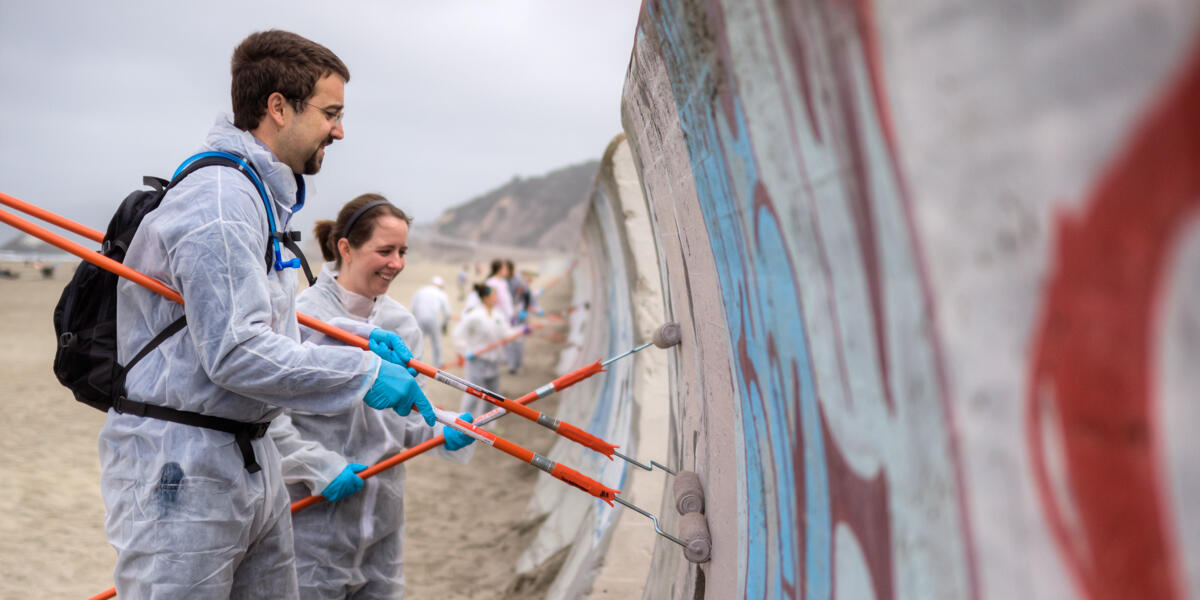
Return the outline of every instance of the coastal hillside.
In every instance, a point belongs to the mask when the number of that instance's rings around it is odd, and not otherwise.
[[[585,208],[585,202],[598,167],[599,161],[591,161],[554,170],[539,177],[527,178],[515,177],[503,185],[444,212],[431,227],[437,237],[457,240],[475,245],[484,244],[567,251],[575,247]]]

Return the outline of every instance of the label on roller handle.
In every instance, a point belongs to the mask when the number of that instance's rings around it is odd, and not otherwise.
[[[483,393],[471,387],[467,383],[453,375],[438,370],[435,379],[459,390],[482,399],[487,400]],[[497,407],[477,418],[473,423],[479,427],[499,418],[509,412],[503,408]]]
[[[497,406],[503,404],[504,400],[495,398],[491,394],[487,393],[468,384],[459,379],[441,371],[438,371],[435,379],[439,381],[484,401]]]
[[[444,426],[452,428],[490,446],[494,446],[496,438],[493,434],[459,418],[449,418],[447,417],[438,419]]]
[[[478,426],[483,426],[507,414],[507,410],[499,408],[495,408],[493,409],[474,421],[474,424]]]
[[[434,379],[437,381],[455,388],[464,392],[470,393],[469,388],[457,379],[449,376],[445,372],[438,370]]]

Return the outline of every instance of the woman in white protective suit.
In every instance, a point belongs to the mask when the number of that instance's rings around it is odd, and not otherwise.
[[[499,380],[501,365],[504,359],[503,347],[483,349],[520,330],[509,327],[509,319],[498,306],[498,293],[486,284],[475,284],[474,295],[479,298],[479,303],[474,304],[465,310],[462,319],[453,331],[453,341],[456,351],[466,358],[466,379],[486,389],[499,393]],[[485,401],[464,393],[459,410],[477,415],[491,407]]]
[[[402,417],[393,412],[354,409],[332,416],[291,411],[274,421],[269,432],[281,452],[283,476],[293,501],[318,493],[329,499],[293,514],[296,562],[301,598],[399,598],[403,596],[402,541],[404,530],[404,465],[385,470],[365,482],[355,473],[439,434],[446,435],[446,444],[434,451],[443,458],[465,463],[473,451],[470,437],[441,425],[429,428],[418,418]],[[408,310],[385,293],[404,266],[409,217],[378,194],[364,194],[343,206],[336,221],[319,221],[313,229],[326,262],[314,285],[299,294],[297,310],[356,333],[380,328],[399,334],[407,347],[421,351],[421,333],[416,320]],[[305,341],[321,344],[339,344],[318,332],[304,331]]]

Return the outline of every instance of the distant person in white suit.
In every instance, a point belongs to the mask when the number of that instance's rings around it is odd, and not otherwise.
[[[411,309],[421,330],[432,345],[432,356],[434,366],[441,366],[441,335],[446,333],[451,314],[450,302],[447,295],[443,289],[444,282],[440,276],[434,276],[430,285],[423,286],[417,290],[411,302]]]
[[[465,311],[462,319],[455,328],[452,338],[456,351],[466,359],[466,379],[492,391],[499,391],[501,367],[504,357],[502,348],[488,348],[516,331],[510,327],[508,320],[497,307],[498,293],[485,284],[476,284],[474,294],[479,300],[475,305]],[[468,394],[464,394],[461,401],[462,410],[474,410],[473,415],[481,414],[491,407],[486,402]]]

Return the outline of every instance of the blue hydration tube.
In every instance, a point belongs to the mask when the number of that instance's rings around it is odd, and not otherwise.
[[[277,272],[289,268],[301,268],[300,258],[293,258],[285,262],[282,259],[279,238],[269,198],[264,185],[255,170],[243,157],[230,153],[218,151],[210,151],[195,154],[184,161],[172,176],[172,181],[190,165],[196,161],[204,158],[217,157],[228,159],[237,164],[239,169],[245,172],[254,184],[263,202],[269,224],[269,235],[274,251],[274,268]],[[304,185],[301,179],[300,185]]]

